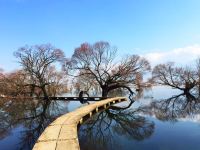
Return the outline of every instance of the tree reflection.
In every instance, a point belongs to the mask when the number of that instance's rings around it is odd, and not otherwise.
[[[192,118],[192,116],[194,116],[200,114],[200,101],[199,97],[195,97],[195,96],[189,93],[185,94],[182,94],[176,95],[164,100],[155,101],[153,102],[148,106],[144,106],[140,108],[144,113],[148,114],[155,115],[157,119],[164,121],[176,121],[177,119],[189,117]]]
[[[132,109],[125,109],[115,106],[111,107],[111,108],[97,114],[86,122],[85,124],[80,127],[79,135],[80,145],[82,150],[86,149],[88,150],[93,149],[100,150],[105,149],[103,150],[110,149],[116,149],[117,146],[120,150],[120,147],[119,142],[115,139],[120,138],[127,138],[131,140],[139,140],[137,141],[143,140],[151,136],[154,130],[154,123],[141,116],[137,114],[137,111],[133,111]]]
[[[58,110],[58,103],[54,101],[47,101],[43,100],[33,99],[30,100],[17,98],[18,99],[5,99],[5,98],[0,100],[0,109],[0,139],[2,139],[8,136],[14,128],[20,125],[20,128],[22,125],[23,131],[20,132],[20,141],[21,142],[16,145],[20,149],[32,149],[33,146],[39,136],[48,124],[54,120],[54,119],[60,115],[62,110]]]

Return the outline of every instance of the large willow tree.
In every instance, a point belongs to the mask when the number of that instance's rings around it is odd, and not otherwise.
[[[127,89],[132,95],[133,93],[131,87],[138,87],[142,81],[142,77],[145,72],[150,70],[150,66],[149,62],[145,59],[137,55],[129,55],[124,58],[118,59],[117,56],[117,48],[113,47],[107,42],[97,42],[93,44],[85,43],[81,44],[80,47],[76,48],[73,55],[72,55],[71,59],[65,62],[65,69],[68,70],[68,74],[73,73],[74,76],[84,79],[84,82],[94,84],[99,86],[102,92],[102,97],[107,97],[108,93],[113,90],[120,88]]]
[[[38,88],[42,90],[43,94],[44,97],[48,97],[47,86],[54,84],[55,83],[51,81],[49,77],[50,69],[55,62],[63,60],[64,56],[64,54],[62,50],[56,48],[49,44],[41,44],[43,45],[26,46],[19,48],[14,54],[18,59],[18,61],[21,65],[24,71],[29,78],[29,82],[30,81],[27,85],[32,87],[32,89]]]

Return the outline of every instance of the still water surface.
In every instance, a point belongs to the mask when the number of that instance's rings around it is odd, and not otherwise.
[[[125,108],[130,103],[122,103],[114,106],[104,111],[97,114],[82,125],[79,130],[79,139],[82,150],[133,150],[144,150],[148,149],[153,150],[200,150],[200,101],[192,95],[181,95],[180,91],[175,90],[164,87],[155,87],[151,90],[145,91],[131,106],[125,109]],[[72,101],[71,102],[59,101],[48,103],[43,101],[18,99],[12,100],[0,100],[0,150],[18,150],[22,149],[27,150],[32,149],[35,142],[47,125],[53,121],[56,117],[73,110],[81,106],[81,103]]]
[[[156,87],[151,90],[147,92],[127,109],[123,109],[125,106],[125,104],[120,104],[105,111],[101,112],[97,114],[89,120],[82,125],[79,130],[79,137],[81,148],[83,150],[148,150],[200,150],[200,101],[192,95],[182,95],[179,91],[170,89],[163,87]]]

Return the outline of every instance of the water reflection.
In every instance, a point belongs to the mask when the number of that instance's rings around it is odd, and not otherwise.
[[[199,97],[196,97],[196,96],[189,93],[185,94],[181,94],[173,96],[167,99],[157,100],[151,103],[150,105],[146,106],[141,106],[139,109],[143,111],[140,111],[146,114],[153,115],[158,119],[164,121],[177,121],[177,119],[186,118],[191,118],[195,116],[200,114],[200,101]]]
[[[96,149],[98,150],[105,149],[103,150],[129,149],[131,148],[143,150],[148,148],[153,149],[194,149],[194,145],[196,145],[195,149],[199,149],[200,145],[196,144],[198,139],[200,135],[196,133],[199,126],[194,123],[191,123],[191,121],[195,122],[198,117],[200,113],[200,100],[198,95],[193,95],[189,93],[185,94],[178,94],[166,99],[155,99],[151,102],[147,104],[145,103],[140,103],[141,105],[137,107],[134,106],[136,102],[130,101],[131,103],[125,107],[112,106],[108,109],[104,111],[97,114],[82,125],[79,130],[79,137],[81,149],[84,150]],[[183,140],[187,140],[188,142],[185,146],[184,143],[177,141],[176,136]],[[143,98],[142,101],[146,101]]]
[[[195,145],[199,149],[200,147],[198,139],[200,138],[200,134],[198,134],[199,126],[190,122],[189,124],[185,121],[186,119],[194,120],[196,116],[199,116],[200,112],[200,101],[198,95],[184,94],[175,95],[169,98],[156,100],[146,103],[146,102],[145,96],[142,91],[139,96],[132,97],[135,99],[142,97],[142,99],[134,101],[132,100],[124,107],[122,107],[123,103],[116,106],[112,106],[108,109],[97,114],[91,118],[82,125],[79,130],[79,137],[81,149],[86,150],[95,149],[99,150],[126,149],[137,149],[141,150],[146,149],[162,149],[164,144],[166,149],[176,149],[177,144],[182,150],[185,149],[196,149],[191,146]],[[32,149],[35,142],[46,126],[57,117],[64,113],[68,112],[68,105],[70,110],[72,107],[70,103],[63,101],[47,101],[36,99],[26,99],[22,98],[8,99],[2,98],[0,101],[0,146],[4,145],[1,142],[8,138],[6,146],[4,149]],[[14,142],[9,138],[12,136],[14,130],[19,127],[24,128],[20,131],[19,135]],[[117,94],[123,96],[126,92],[113,91]],[[189,141],[186,146],[180,141]],[[138,101],[142,101],[139,106],[136,105]],[[177,136],[181,138],[177,142]],[[171,122],[173,122],[173,126],[171,126]],[[79,106],[78,104],[74,109]],[[181,122],[183,120],[186,122]]]
[[[154,123],[143,117],[137,114],[137,112],[131,109],[126,109],[119,107],[113,106],[111,108],[99,113],[86,122],[85,124],[80,127],[79,133],[79,137],[81,148],[83,150],[88,150],[93,149],[100,150],[104,149],[105,150],[109,150],[118,148],[121,146],[118,141],[116,141],[114,137],[118,136],[122,136],[125,138],[132,140],[136,140],[140,141],[151,136],[154,131]]]
[[[36,99],[25,99],[21,98],[13,99],[7,99],[3,98],[0,102],[0,134],[0,138],[1,140],[12,135],[10,135],[12,130],[16,128],[16,127],[20,125],[23,129],[20,133],[20,137],[17,142],[18,142],[18,145],[12,145],[16,143],[10,143],[11,145],[16,147],[15,149],[32,149],[33,146],[39,136],[48,124],[61,114],[63,113],[61,108],[60,110],[60,108],[59,103],[54,101],[48,101]],[[8,147],[4,149],[12,149]]]

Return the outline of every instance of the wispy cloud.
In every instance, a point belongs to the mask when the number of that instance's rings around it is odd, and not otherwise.
[[[200,45],[196,44],[196,45],[189,46],[182,48],[178,48],[171,50],[163,52],[153,52],[145,54],[144,57],[148,59],[152,65],[153,66],[157,65],[155,64],[170,62],[168,61],[174,62],[179,65],[192,65],[198,57],[200,57]]]

